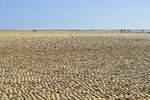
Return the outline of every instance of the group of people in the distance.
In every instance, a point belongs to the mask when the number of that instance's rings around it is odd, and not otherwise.
[[[135,30],[127,29],[122,29],[119,31],[124,32],[144,32],[144,29]]]
[[[38,30],[34,29],[33,28],[33,32],[36,32]]]

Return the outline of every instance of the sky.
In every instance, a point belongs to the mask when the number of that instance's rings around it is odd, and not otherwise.
[[[122,28],[139,29],[150,29],[150,0],[0,0],[0,29],[3,30],[7,30],[13,29],[11,30],[38,29],[118,29]]]

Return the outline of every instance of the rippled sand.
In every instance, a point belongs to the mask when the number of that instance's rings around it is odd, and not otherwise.
[[[141,100],[146,100],[150,99],[150,34],[142,33],[125,33],[106,31],[39,31],[35,33],[31,31],[0,31],[0,99],[5,100],[9,99],[18,100],[25,100],[23,99],[32,100],[117,100],[128,100],[132,99]]]

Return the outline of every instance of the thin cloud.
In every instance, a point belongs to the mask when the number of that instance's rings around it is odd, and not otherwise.
[[[6,0],[0,0],[0,3],[6,3],[8,1]]]

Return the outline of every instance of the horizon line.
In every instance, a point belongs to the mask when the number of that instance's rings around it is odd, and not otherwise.
[[[130,30],[146,30],[146,31],[150,30],[150,29],[142,29],[144,28],[137,29],[139,28],[135,29],[131,28],[131,29],[130,28],[126,28],[114,29],[40,29],[36,28],[38,29],[34,28],[32,29],[0,29],[0,31],[29,31],[33,30],[46,31],[112,31],[110,30],[119,31],[122,29]]]

